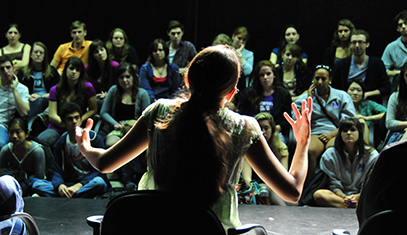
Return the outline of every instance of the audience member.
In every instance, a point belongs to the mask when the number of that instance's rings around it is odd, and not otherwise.
[[[52,86],[56,85],[60,80],[60,76],[58,72],[54,67],[49,65],[49,60],[47,47],[41,42],[35,42],[32,47],[31,52],[31,57],[29,62],[27,66],[20,70],[17,75],[19,81],[27,87],[30,95],[29,99],[30,109],[27,119],[30,120],[38,114],[44,111],[48,106],[48,102],[49,92]]]
[[[101,40],[97,39],[92,42],[89,49],[88,65],[85,66],[87,77],[91,83],[94,88],[96,93],[96,97],[98,101],[98,109],[99,111],[106,96],[107,92],[115,83],[115,78],[116,70],[119,65],[119,63],[110,59],[108,51],[104,43]]]
[[[378,103],[382,103],[382,98],[390,93],[391,88],[389,79],[382,61],[377,57],[367,55],[366,50],[370,45],[369,34],[363,30],[355,30],[351,36],[351,44],[352,56],[338,61],[333,69],[332,79],[332,87],[345,91],[349,83],[353,81],[361,81],[364,83],[366,90],[365,89],[364,99],[370,99]]]
[[[1,79],[0,96],[0,149],[9,142],[8,133],[8,124],[15,116],[26,117],[30,111],[29,100],[29,93],[28,88],[19,82],[15,74],[15,68],[12,59],[8,55],[4,55],[0,57],[0,75]]]
[[[347,19],[343,19],[338,22],[337,29],[334,33],[333,38],[331,45],[326,49],[324,54],[323,63],[333,68],[337,61],[343,59],[352,55],[352,52],[350,46],[350,39],[352,34],[355,29],[354,23]]]
[[[261,128],[264,136],[270,148],[287,171],[288,169],[288,149],[281,138],[276,128],[273,116],[269,113],[263,112],[256,115],[255,118],[258,121]],[[265,187],[269,193],[269,198],[270,204],[275,205],[285,206],[286,202],[273,191],[253,170],[250,165],[248,161],[245,159],[242,170],[242,177],[246,185],[249,186],[251,181],[253,180],[260,184],[261,187]]]
[[[237,55],[242,66],[243,72],[242,76],[239,80],[238,87],[240,90],[244,90],[245,88],[249,86],[249,77],[253,70],[254,58],[254,53],[251,51],[246,49],[246,44],[249,38],[249,34],[247,28],[243,26],[241,26],[234,29],[232,37],[232,45],[236,50]]]
[[[407,45],[406,47],[407,41],[407,11],[405,10],[396,15],[395,20],[397,24],[397,30],[401,36],[397,39],[387,45],[385,49],[381,58],[386,68],[387,74],[390,76],[394,76],[400,73],[401,68],[407,61]]]
[[[391,132],[387,135],[389,135],[389,139],[387,143],[388,144],[399,141],[406,132],[407,124],[407,63],[402,66],[401,71],[401,76],[399,80],[399,90],[391,94],[387,107],[386,122],[385,124],[387,129]]]
[[[285,89],[281,81],[277,76],[277,72],[273,64],[269,61],[263,60],[256,65],[251,76],[252,85],[244,90],[242,94],[237,108],[238,108],[239,113],[246,115],[253,116],[261,112],[269,112],[274,118],[277,131],[282,133],[286,138],[288,135],[290,126],[282,114],[285,112],[290,112],[291,108],[291,96],[287,89]]]
[[[186,68],[190,61],[194,58],[197,53],[197,51],[193,43],[186,41],[182,40],[184,32],[184,25],[178,21],[174,20],[169,22],[167,29],[167,34],[171,40],[166,43],[168,45],[169,51],[167,54],[169,58],[169,62],[176,65],[180,68],[180,73],[183,74],[186,70]]]
[[[212,44],[212,46],[219,45],[221,44],[224,45],[232,46],[232,42],[231,38],[226,34],[222,33],[218,35],[217,35],[213,41]]]
[[[3,55],[7,55],[12,59],[15,69],[18,70],[26,66],[29,62],[31,46],[27,44],[20,42],[21,35],[22,35],[17,24],[10,24],[7,29],[8,30],[4,33],[8,41],[8,45],[0,49],[0,56]]]
[[[109,91],[102,107],[101,114],[101,119],[110,125],[110,132],[105,139],[106,148],[109,148],[121,139],[131,128],[142,114],[144,110],[150,103],[150,98],[148,94],[144,89],[139,87],[139,82],[137,74],[133,66],[127,63],[121,63],[117,70],[117,77],[116,84]],[[117,170],[120,180],[123,184],[129,190],[136,188],[141,177],[146,170],[139,157],[131,161]]]
[[[5,175],[0,177],[0,216],[13,214],[17,212],[23,212],[24,208],[24,201],[22,195],[22,190],[17,180],[12,177],[13,176]],[[26,231],[25,226],[23,222],[20,218],[11,218],[11,219],[0,221],[0,234],[18,234],[25,235]]]
[[[116,78],[116,84],[110,88],[107,96],[101,110],[101,118],[110,125],[112,130],[106,138],[106,148],[110,147],[123,137],[132,126],[133,126],[144,110],[150,103],[150,98],[146,90],[139,87],[139,81],[135,69],[127,63],[121,63],[117,69]]]
[[[27,196],[36,193],[36,188],[41,186],[35,183],[38,180],[45,179],[46,167],[46,160],[44,150],[41,144],[27,139],[29,136],[29,132],[27,123],[24,119],[16,118],[11,121],[8,131],[10,142],[1,149],[0,156],[0,168],[8,168],[19,182],[23,190],[23,196]]]
[[[109,37],[108,41],[106,43],[106,47],[108,51],[110,59],[119,63],[126,62],[132,65],[138,73],[140,64],[139,58],[135,48],[130,45],[127,35],[124,30],[120,28],[115,28],[117,29],[112,30]]]
[[[67,102],[73,102],[77,104],[81,107],[82,119],[86,119],[94,116],[97,112],[97,106],[96,93],[91,83],[85,81],[86,74],[84,64],[78,57],[70,57],[67,62],[61,77],[61,81],[57,85],[52,87],[49,94],[49,119],[50,123],[47,129],[38,135],[38,139],[43,143],[52,148],[54,144],[65,130],[64,123],[60,116],[60,109],[63,104]]]
[[[51,62],[51,66],[55,66],[61,74],[64,71],[65,65],[69,58],[75,56],[81,59],[85,65],[88,64],[88,54],[89,48],[92,42],[93,41],[85,40],[85,36],[87,35],[87,31],[85,23],[78,21],[74,21],[70,27],[70,31],[73,41],[60,45],[55,53],[52,61]]]
[[[327,149],[321,158],[320,165],[321,170],[329,176],[329,189],[319,189],[314,194],[314,200],[318,206],[344,208],[356,208],[358,203],[362,185],[369,170],[375,163],[378,153],[374,148],[367,145],[363,139],[363,125],[359,122],[357,118],[348,118],[340,121],[338,132],[335,141],[334,148]]]
[[[365,142],[369,144],[369,125],[373,122],[379,122],[387,111],[386,107],[371,100],[364,100],[364,86],[362,82],[357,81],[353,81],[347,88],[347,93],[351,96],[353,103],[355,107],[356,115],[360,123],[364,124],[364,132]]]
[[[71,102],[67,102],[62,105],[60,113],[62,121],[67,131],[59,139],[56,143],[54,149],[54,173],[52,177],[52,183],[55,189],[55,193],[61,197],[72,198],[93,198],[103,194],[107,189],[109,184],[107,180],[107,177],[95,169],[80,152],[75,137],[75,128],[81,126],[83,114],[80,106]],[[92,146],[98,148],[104,148],[105,146],[101,137],[94,132],[89,132]]]
[[[149,61],[141,67],[140,74],[140,86],[147,91],[152,101],[154,101],[160,98],[168,98],[178,91],[180,84],[180,76],[179,69],[177,65],[169,61],[169,49],[167,45],[163,39],[155,39],[150,45],[149,54],[150,52]]]
[[[282,62],[281,66],[277,67],[277,71],[279,75],[278,78],[281,79],[287,89],[290,93],[293,101],[294,101],[303,93],[307,91],[312,82],[312,76],[313,78],[312,70],[302,61],[301,56],[301,48],[296,44],[287,44],[282,52]]]
[[[286,26],[285,27],[280,38],[279,45],[279,46],[273,49],[271,54],[270,57],[270,61],[277,67],[281,64],[282,60],[281,56],[281,52],[285,47],[288,44],[297,44],[302,50],[301,44],[299,38],[300,38],[300,34],[299,34],[297,29],[294,25],[290,24]],[[303,51],[301,57],[305,65],[307,62],[308,56]]]
[[[313,100],[313,109],[311,123],[311,141],[308,154],[309,160],[308,168],[307,183],[314,177],[320,157],[326,149],[333,146],[337,135],[339,124],[342,120],[348,117],[356,117],[355,109],[351,97],[344,91],[332,88],[329,84],[332,82],[331,69],[327,66],[323,65],[319,65],[315,68],[313,84],[309,87],[308,92],[303,94],[294,102],[297,107],[301,107],[301,101],[309,96],[311,96]]]
[[[182,197],[182,202],[210,206],[221,221],[225,229],[240,226],[237,207],[236,184],[241,171],[240,167],[245,155],[251,165],[267,184],[271,186],[284,200],[295,201],[299,199],[306,173],[307,147],[310,140],[310,112],[312,112],[312,100],[303,101],[302,114],[296,109],[295,115],[298,121],[294,121],[286,114],[297,140],[297,146],[291,170],[287,172],[269,148],[257,122],[254,118],[237,114],[224,107],[224,103],[232,98],[235,92],[240,70],[239,61],[233,50],[224,46],[217,46],[204,49],[192,60],[186,75],[186,85],[190,87],[191,94],[186,94],[187,99],[161,99],[146,109],[135,125],[123,139],[107,150],[90,147],[88,133],[93,123],[90,119],[85,130],[76,129],[76,137],[81,151],[93,165],[103,172],[113,171],[136,157],[148,147],[149,170],[143,177],[140,183],[140,189],[159,189],[178,195],[185,193],[187,184],[188,197]]]

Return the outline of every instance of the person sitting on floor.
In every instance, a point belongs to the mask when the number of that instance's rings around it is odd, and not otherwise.
[[[55,67],[49,65],[48,51],[46,46],[41,42],[35,42],[32,47],[31,53],[31,57],[27,66],[20,70],[17,75],[19,81],[27,87],[30,95],[29,99],[30,103],[30,111],[28,114],[27,120],[30,120],[38,114],[42,112],[48,108],[49,99],[48,101],[49,94],[51,87],[57,85],[60,80],[60,75]]]
[[[344,91],[332,88],[330,84],[332,80],[332,71],[327,65],[319,65],[315,68],[313,83],[308,90],[308,93],[304,93],[294,102],[298,108],[301,106],[301,101],[309,96],[313,98],[313,110],[311,124],[311,141],[309,151],[309,162],[308,169],[307,184],[313,179],[321,156],[325,150],[334,145],[335,139],[340,121],[348,117],[356,117],[355,110],[351,97]]]
[[[368,172],[377,159],[378,153],[373,147],[367,145],[363,138],[363,124],[359,122],[357,118],[348,118],[340,121],[339,129],[335,141],[334,148],[327,149],[321,158],[320,165],[321,170],[327,174],[329,178],[329,189],[319,189],[313,194],[316,205],[328,207],[349,208],[356,208],[359,198],[363,183]]]
[[[29,137],[29,132],[27,122],[21,118],[16,118],[11,121],[8,131],[10,142],[1,149],[0,156],[0,169],[8,169],[16,178],[19,182],[23,190],[23,195],[26,196],[36,193],[36,188],[41,186],[41,184],[35,183],[39,180],[45,179],[46,175],[46,159],[44,150],[42,145],[34,141],[26,139]]]
[[[289,151],[286,145],[281,138],[276,128],[273,116],[269,113],[263,112],[256,115],[255,118],[258,121],[261,128],[264,136],[268,143],[270,148],[287,171],[289,166],[288,160]],[[251,181],[253,180],[260,184],[261,187],[266,187],[266,189],[269,193],[269,199],[270,204],[275,205],[285,206],[286,202],[280,197],[268,186],[264,182],[253,170],[250,165],[248,161],[245,159],[242,171],[242,177],[246,186],[249,186]]]
[[[26,66],[29,62],[31,46],[27,44],[20,42],[21,34],[19,26],[17,24],[13,23],[13,24],[8,25],[7,30],[5,33],[5,35],[8,41],[8,45],[0,49],[0,56],[5,55],[9,55],[12,60],[15,68],[17,72],[19,70]]]
[[[54,147],[54,172],[52,178],[52,183],[54,190],[54,196],[57,196],[69,198],[93,198],[101,195],[107,191],[109,183],[106,176],[95,169],[80,152],[75,137],[75,128],[80,126],[82,122],[82,112],[80,106],[74,103],[68,102],[61,107],[60,115],[67,131],[59,138]],[[94,132],[90,132],[91,145],[94,147],[104,148],[105,146],[102,138]]]

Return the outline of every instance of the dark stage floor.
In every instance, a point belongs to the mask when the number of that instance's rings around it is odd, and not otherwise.
[[[240,205],[239,208],[240,217],[243,224],[250,223],[255,223],[263,225],[271,235],[281,234],[288,235],[300,234],[327,235],[332,235],[332,230],[340,228],[345,229],[353,235],[357,235],[358,226],[355,209],[318,208],[320,207],[288,207],[270,206],[248,205]],[[73,199],[51,198],[24,198],[25,202],[25,211],[33,216],[37,223],[42,235],[53,234],[92,234],[92,229],[86,223],[86,218],[91,215],[102,214],[108,201],[107,199]]]

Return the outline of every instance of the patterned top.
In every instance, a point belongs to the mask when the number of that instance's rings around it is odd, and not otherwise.
[[[172,63],[176,65],[180,68],[183,68],[187,66],[197,54],[197,51],[195,47],[191,42],[187,41],[181,41],[180,46],[176,52],[173,58]],[[171,41],[168,41],[167,44],[169,46]]]
[[[227,155],[227,161],[228,175],[225,183],[224,192],[221,198],[212,208],[215,213],[221,221],[225,229],[233,227],[237,227],[241,225],[238,215],[238,200],[236,191],[236,187],[239,179],[245,154],[251,144],[259,139],[262,134],[260,127],[257,121],[252,117],[241,115],[226,108],[221,108],[218,112],[223,127],[231,134],[232,140],[232,146]],[[143,114],[149,131],[149,144],[148,163],[150,167],[155,162],[156,152],[161,145],[170,142],[159,137],[163,137],[166,135],[160,135],[160,129],[155,128],[155,124],[171,113],[174,106],[178,103],[185,100],[179,100],[161,99],[146,108]],[[157,189],[154,182],[154,173],[150,171],[151,167],[143,176],[139,184],[139,190]]]
[[[8,129],[8,125],[11,120],[13,119],[15,114],[17,110],[16,109],[15,101],[13,93],[13,89],[9,86],[11,85],[7,85],[5,86],[0,86],[0,126],[5,127],[3,128]],[[18,83],[17,88],[16,88],[21,97],[21,98],[25,103],[29,103],[29,92],[27,87],[21,83]]]

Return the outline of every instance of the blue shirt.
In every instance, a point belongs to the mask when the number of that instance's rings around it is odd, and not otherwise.
[[[407,49],[403,42],[402,43],[401,36],[398,39],[388,44],[384,51],[381,59],[383,62],[385,66],[387,71],[394,68],[399,69],[407,62]]]

